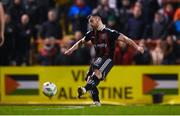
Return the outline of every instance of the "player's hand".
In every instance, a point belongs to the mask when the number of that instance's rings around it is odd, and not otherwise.
[[[144,52],[144,48],[140,46],[136,49],[143,54]]]
[[[65,55],[69,55],[72,54],[73,51],[70,49],[66,50],[64,53]]]

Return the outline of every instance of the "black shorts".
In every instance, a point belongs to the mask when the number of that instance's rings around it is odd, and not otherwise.
[[[87,71],[87,75],[86,79],[89,77],[87,76],[91,76],[94,70],[97,69],[101,72],[102,76],[102,79],[100,80],[104,80],[109,72],[112,68],[113,67],[113,63],[112,59],[108,58],[104,58],[98,57],[98,59],[97,57],[93,63],[92,63],[88,72]]]

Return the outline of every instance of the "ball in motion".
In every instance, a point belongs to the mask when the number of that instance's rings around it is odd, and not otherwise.
[[[57,92],[57,88],[55,84],[51,82],[45,82],[43,85],[43,91],[44,95],[49,96],[47,97],[51,97],[54,96]]]

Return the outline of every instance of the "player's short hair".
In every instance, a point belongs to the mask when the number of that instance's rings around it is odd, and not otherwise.
[[[96,13],[92,13],[94,14],[90,14],[87,18],[89,21],[90,17],[99,17],[101,19],[102,18],[100,14]]]

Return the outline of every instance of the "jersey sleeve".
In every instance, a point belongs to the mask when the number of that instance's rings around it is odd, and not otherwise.
[[[92,32],[93,31],[88,31],[84,36],[84,38],[86,42],[90,40],[91,40]]]
[[[120,35],[121,35],[118,31],[114,30],[111,30],[110,34],[111,32],[111,37],[113,40],[117,40]]]

